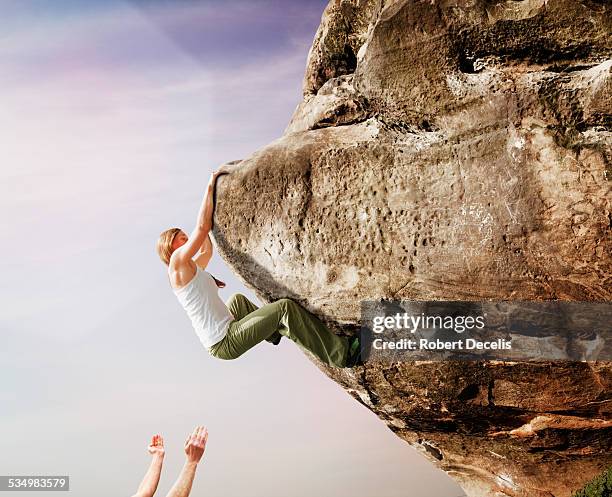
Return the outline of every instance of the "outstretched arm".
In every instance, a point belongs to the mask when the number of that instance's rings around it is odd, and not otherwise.
[[[205,269],[209,262],[212,257],[213,252],[213,248],[212,243],[210,239],[210,235],[209,234],[205,237],[204,241],[196,258],[194,259],[196,263],[201,269]]]
[[[191,490],[197,466],[204,452],[208,436],[208,433],[205,427],[201,426],[195,428],[194,432],[188,437],[185,446],[185,451],[187,459],[179,477],[166,497],[188,497]]]
[[[152,497],[156,491],[160,477],[164,455],[164,445],[163,438],[159,435],[154,435],[147,451],[152,454],[152,460],[148,470],[139,486],[137,491],[134,497]]]
[[[187,261],[193,258],[203,244],[213,225],[214,203],[214,193],[216,181],[219,176],[228,172],[224,169],[219,169],[211,175],[198,215],[195,228],[190,235],[186,243],[175,251],[176,257],[183,261]]]
[[[208,253],[212,254],[213,250],[212,242],[210,238],[210,233],[209,233],[202,244],[200,248],[200,254]]]

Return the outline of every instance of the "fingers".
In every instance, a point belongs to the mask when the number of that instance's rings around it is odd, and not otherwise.
[[[220,166],[218,169],[214,170],[211,177],[216,179],[219,176],[229,174],[231,173],[231,169],[227,164]]]
[[[193,432],[189,435],[188,436],[185,442],[185,447],[187,447],[191,441],[192,442],[197,437],[198,427],[196,427]]]
[[[194,434],[192,438],[192,443],[197,446],[198,446],[199,441],[202,428],[203,427],[199,426],[194,430]]]
[[[208,430],[203,426],[196,426],[191,434],[187,438],[185,445],[185,452],[188,461],[198,463],[201,459],[204,453],[206,444],[208,437]]]
[[[197,438],[199,431],[200,427],[198,425],[194,430],[191,436],[192,440],[195,440]]]
[[[186,445],[191,443],[199,447],[205,446],[208,436],[208,432],[205,426],[197,426],[194,430],[192,434],[187,438]]]
[[[197,440],[198,446],[199,447],[203,449],[205,448],[208,438],[208,432],[206,428],[202,426]]]
[[[205,426],[196,426],[191,434],[186,437],[185,444],[186,449],[190,444],[199,448],[205,447],[208,437],[208,432]],[[157,434],[151,438],[150,448],[156,448],[154,447],[164,448],[164,440],[162,436]]]

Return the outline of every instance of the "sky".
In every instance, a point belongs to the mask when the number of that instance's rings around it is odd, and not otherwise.
[[[1,312],[0,317],[0,474],[69,474],[72,495],[85,497],[132,496],[150,460],[145,448],[151,435],[160,433],[166,438],[167,456],[158,495],[166,494],[183,464],[182,442],[196,424],[206,424],[210,440],[191,495],[220,497],[400,497],[456,497],[463,494],[457,485],[399,438],[375,416],[324,375],[287,339],[277,347],[264,343],[236,361],[217,361],[204,350],[170,287],[154,248],[158,233],[171,226],[193,229],[210,171],[226,161],[244,158],[281,135],[300,97],[306,58],[326,1],[166,1],[0,0],[0,209],[3,229],[0,233]],[[225,299],[239,291],[254,299],[216,254],[208,270],[229,283],[220,295]]]

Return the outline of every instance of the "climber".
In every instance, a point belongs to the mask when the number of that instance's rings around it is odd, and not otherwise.
[[[208,433],[205,427],[201,426],[197,426],[185,442],[184,451],[186,456],[186,460],[182,470],[177,480],[167,495],[167,497],[188,497],[195,477],[196,468],[204,453],[208,437]],[[160,478],[165,452],[163,438],[159,435],[154,435],[152,439],[151,443],[148,447],[148,451],[152,456],[151,464],[133,497],[152,497],[156,491]]]
[[[359,338],[355,337],[351,340],[336,335],[327,329],[319,319],[292,300],[284,298],[259,308],[243,295],[235,293],[225,305],[218,294],[218,288],[225,285],[205,270],[212,256],[213,248],[209,235],[213,222],[215,184],[218,176],[230,173],[226,164],[212,174],[198,215],[196,227],[189,236],[179,228],[173,228],[162,232],[157,242],[157,251],[160,258],[168,267],[168,275],[172,289],[187,313],[200,340],[212,356],[226,360],[235,359],[259,343],[265,340],[276,345],[284,335],[329,366],[340,367],[351,367],[361,363]]]

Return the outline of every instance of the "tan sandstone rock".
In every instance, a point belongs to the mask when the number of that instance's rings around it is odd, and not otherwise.
[[[310,53],[304,83],[304,97],[282,137],[236,165],[234,172],[219,181],[214,239],[225,261],[266,301],[290,296],[328,322],[339,333],[353,333],[359,328],[360,300],[385,298],[431,300],[545,300],[610,301],[612,297],[612,235],[611,192],[612,10],[608,1],[532,0],[376,1],[332,0],[326,9]],[[566,496],[612,462],[612,430],[609,423],[612,367],[609,363],[482,363],[433,363],[371,364],[350,370],[323,369],[397,433],[457,480],[470,496]]]

